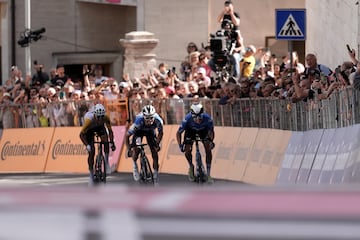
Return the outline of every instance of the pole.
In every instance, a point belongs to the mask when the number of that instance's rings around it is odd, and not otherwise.
[[[31,0],[24,0],[25,2],[25,28],[29,30],[31,29]],[[31,51],[30,44],[26,47],[25,48],[25,71],[26,75],[31,75]]]
[[[289,64],[290,72],[290,78],[292,79],[293,72],[292,69],[294,68],[293,63],[293,45],[291,40],[288,41],[288,46],[290,61],[290,66]]]

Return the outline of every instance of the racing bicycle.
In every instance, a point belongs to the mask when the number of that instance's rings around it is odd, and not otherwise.
[[[106,167],[105,156],[103,150],[104,144],[108,143],[100,140],[97,140],[101,137],[97,136],[96,135],[97,141],[94,142],[95,145],[98,145],[96,158],[95,159],[95,164],[94,179],[94,183],[97,184],[101,183],[105,184],[107,175],[106,172]]]
[[[196,160],[195,176],[195,178],[194,182],[201,183],[203,183],[207,181],[207,175],[205,171],[204,165],[202,161],[202,156],[199,147],[199,143],[201,140],[198,134],[196,134],[195,138],[196,156],[195,154]]]
[[[140,144],[136,144],[135,148],[136,147],[140,149],[140,182],[145,184],[148,183],[153,184],[155,183],[154,180],[153,172],[148,158],[146,155],[144,146],[148,145],[143,143],[142,143]]]

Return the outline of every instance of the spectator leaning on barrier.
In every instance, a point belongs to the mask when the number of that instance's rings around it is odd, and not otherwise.
[[[315,54],[310,53],[306,55],[306,62],[307,66],[305,69],[304,74],[308,74],[309,70],[318,70],[320,74],[322,74],[325,76],[329,76],[331,75],[333,71],[328,67],[322,64],[320,64],[317,62],[317,58],[315,55]]]

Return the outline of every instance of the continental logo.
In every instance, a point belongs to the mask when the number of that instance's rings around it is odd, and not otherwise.
[[[56,141],[52,150],[52,159],[54,160],[60,155],[86,155],[87,153],[85,146],[81,143],[82,144],[72,144],[70,140],[64,143],[60,140],[60,139]]]
[[[43,154],[45,150],[45,140],[41,141],[37,142],[39,143],[25,144],[21,144],[19,141],[15,143],[11,143],[10,141],[6,141],[3,146],[1,150],[1,160],[6,160],[7,157],[26,156],[38,156]]]

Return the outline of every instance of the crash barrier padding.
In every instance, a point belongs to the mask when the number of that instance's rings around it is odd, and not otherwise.
[[[343,179],[344,182],[359,182],[360,178],[360,173],[359,169],[360,157],[359,159],[360,153],[360,125],[356,125],[352,128],[348,128],[350,129],[346,135],[346,141],[348,148],[348,159],[345,168]]]
[[[231,162],[229,170],[227,174],[228,178],[233,180],[242,181],[245,174],[245,170],[248,162],[250,158],[250,152],[255,142],[259,129],[257,128],[237,128],[238,132],[234,131],[234,137],[238,134],[236,142],[234,142],[234,157],[232,162]],[[216,142],[218,141],[216,138]]]
[[[81,127],[66,127],[54,128],[50,127],[48,128],[7,129],[3,130],[3,134],[1,140],[1,149],[0,172],[62,172],[81,173],[88,172],[87,157],[87,153],[85,147],[79,138]],[[112,153],[110,150],[109,161],[113,171],[117,170],[118,161],[122,146],[126,127],[124,126],[114,126],[113,128],[117,150]]]
[[[324,130],[320,129],[319,130],[315,130],[310,132],[307,134],[305,134],[302,140],[302,146],[304,146],[304,154],[299,166],[298,171],[296,178],[296,182],[299,183],[307,183],[308,179],[314,160],[315,156],[320,144]]]
[[[81,127],[62,127],[60,128],[56,128],[54,134],[46,164],[45,172],[85,173],[89,172],[88,171],[88,165],[87,160],[88,154],[85,147],[79,138],[79,134],[81,130]],[[114,141],[117,147],[117,148],[113,153],[110,149],[109,158],[109,163],[113,172],[117,169],[119,158],[123,144],[124,134],[125,136],[126,126],[114,126],[112,127],[114,134]]]
[[[291,132],[289,131],[270,129],[259,129],[258,133],[257,133],[255,142],[250,150],[249,160],[247,162],[243,180],[245,182],[264,185],[270,184],[274,184],[276,180],[287,145],[291,136]]]
[[[241,181],[254,184],[277,184],[289,183],[314,184],[351,183],[360,181],[360,125],[354,125],[345,128],[312,130],[304,132],[295,132],[271,129],[219,127],[215,127],[215,142],[216,146],[213,152],[213,160],[212,175],[216,178]],[[1,147],[0,172],[87,172],[87,153],[79,138],[80,127],[70,127],[50,128],[6,129],[2,130]],[[164,130],[164,136],[159,157],[160,163],[160,172],[187,175],[188,165],[184,155],[178,148],[176,138],[177,125],[165,125]],[[117,150],[110,154],[110,162],[113,171],[126,172],[132,172],[132,160],[125,157],[126,150],[123,146],[126,126],[113,127]],[[201,143],[201,151],[205,162],[205,154]],[[147,153],[151,160],[151,153],[147,149]]]
[[[333,129],[313,130],[302,132],[293,132],[277,179],[277,183],[322,184],[327,184],[350,183],[359,182],[360,178],[360,156],[360,143],[359,139],[360,129],[360,125],[349,126],[349,127]]]
[[[0,172],[4,173],[15,172],[44,172],[46,162],[50,148],[55,128],[30,128],[26,129],[20,128],[22,129],[4,129],[0,142],[1,146]]]

